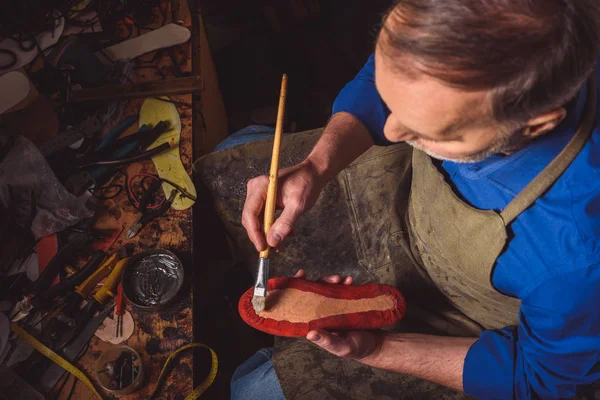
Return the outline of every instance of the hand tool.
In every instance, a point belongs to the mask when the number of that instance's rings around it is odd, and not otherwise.
[[[45,336],[44,340],[48,340],[56,344],[54,350],[63,351],[63,355],[67,355],[71,356],[70,360],[74,359],[78,354],[72,354],[74,348],[70,346],[75,343],[79,343],[75,348],[81,351],[84,346],[80,346],[81,341],[85,339],[85,343],[87,343],[104,320],[103,318],[98,325],[93,325],[93,332],[89,333],[90,327],[90,321],[95,321],[94,315],[114,296],[118,284],[121,278],[122,272],[128,260],[127,257],[117,261],[104,284],[92,297],[83,309],[74,311],[69,318],[72,318],[73,322],[66,318],[62,322],[59,318],[54,324],[55,337]],[[34,380],[41,375],[41,371],[47,370],[48,366],[38,355],[33,357],[20,364],[18,368],[21,376],[31,376]],[[93,280],[88,280],[77,289],[81,292],[87,290],[91,287]],[[102,312],[101,314],[105,317],[109,313]],[[94,280],[99,278],[95,275]]]
[[[89,261],[78,271],[68,278],[62,280],[57,284],[52,286],[44,292],[37,294],[32,300],[31,304],[35,307],[40,309],[46,307],[48,303],[51,303],[53,299],[62,294],[68,292],[84,281],[97,270],[105,256],[105,252],[101,250],[95,250]]]
[[[108,276],[102,287],[91,297],[83,309],[76,311],[73,316],[75,323],[73,327],[66,331],[61,339],[61,344],[65,345],[71,342],[74,338],[78,336],[85,325],[92,319],[96,312],[100,310],[108,301],[116,295],[117,286],[120,282],[123,270],[127,263],[129,258],[123,258],[118,261]]]
[[[72,259],[76,252],[90,244],[93,238],[89,235],[81,234],[75,236],[63,247],[60,250],[43,271],[35,282],[32,294],[34,297],[39,294],[48,289],[61,269]]]
[[[78,322],[76,318],[80,303],[89,296],[98,283],[113,271],[119,260],[117,254],[113,254],[90,276],[65,297],[64,305],[60,312],[52,319],[45,330],[43,337],[43,342],[54,350],[58,350],[65,346],[73,337],[73,332],[77,327]],[[85,322],[78,321],[80,324]]]
[[[279,164],[279,158],[284,119],[285,108],[287,89],[287,75],[283,74],[281,88],[274,141],[271,162],[267,195],[265,203],[264,222],[264,230],[265,238],[268,237],[269,231],[274,221],[275,210],[277,195],[277,184]],[[252,303],[254,309],[257,313],[263,311],[266,305],[267,285],[269,274],[269,245],[266,249],[260,253],[259,258],[258,272],[254,288]]]
[[[100,143],[96,148],[96,151],[98,151],[109,145],[112,142],[120,136],[132,125],[137,121],[137,116],[128,116],[122,121],[114,128],[108,134]]]
[[[48,157],[58,151],[66,148],[82,139],[90,138],[99,131],[102,127],[100,120],[96,117],[90,117],[77,126],[68,129],[61,133],[57,136],[42,143],[39,147],[40,152],[46,157]]]
[[[45,312],[34,322],[29,323],[29,327],[33,328],[58,308],[63,308],[69,304],[69,296],[74,295],[68,291],[83,280],[87,278],[90,273],[94,275],[94,271],[98,272],[98,268],[105,254],[103,250],[97,250],[91,258],[80,271],[75,270],[69,277],[64,279],[59,283],[53,286],[47,291],[33,298],[29,305],[29,311],[34,307],[46,309],[45,303],[50,302],[53,306]],[[53,302],[52,300],[59,295],[66,292],[67,294],[65,297]],[[66,266],[65,271],[73,270],[73,268]]]
[[[156,179],[151,184],[140,200],[138,208],[141,214],[131,226],[128,231],[127,238],[130,239],[137,235],[142,228],[149,222],[165,213],[171,206],[177,193],[177,190],[173,189],[168,199],[161,206],[154,210],[149,209],[150,202],[154,197],[156,193],[160,190],[162,182],[160,179]]]
[[[66,370],[84,383],[94,394],[99,399],[103,398],[96,390],[93,384],[82,371],[75,367],[71,362],[75,361],[85,347],[93,336],[95,332],[102,324],[107,315],[112,311],[112,307],[108,307],[86,325],[80,336],[67,348],[60,352],[56,353],[49,349],[31,335],[14,323],[11,326],[11,330],[17,334],[22,339],[43,355],[53,362],[44,373],[41,378],[39,384],[40,388],[46,393],[50,392],[63,375]],[[30,376],[23,376],[23,378],[33,378]]]
[[[34,284],[32,292],[17,303],[15,305],[10,315],[13,322],[21,320],[30,315],[34,307],[41,309],[51,308],[53,304],[47,300],[46,302],[33,300],[38,296],[45,296],[45,292],[51,289],[51,294],[55,297],[60,295],[70,289],[79,281],[86,278],[92,272],[92,268],[83,268],[78,276],[74,280],[62,285],[59,291],[50,288],[57,275],[74,256],[77,252],[88,245],[93,238],[89,235],[81,234],[76,236],[56,254],[37,279]]]
[[[99,166],[121,166],[133,163],[138,161],[145,160],[151,158],[156,155],[168,150],[172,148],[171,143],[164,143],[157,147],[134,156],[127,158],[111,160],[90,162],[85,164],[79,165],[78,168],[83,169]]]
[[[90,170],[89,173],[97,187],[103,186],[107,182],[114,171],[114,168],[108,167],[95,167]],[[121,145],[123,146],[115,145],[120,147],[115,150],[112,156],[114,158],[122,158],[126,157],[131,154],[135,151],[137,147],[137,143],[133,142]],[[146,133],[150,131],[149,127],[146,125],[144,125],[139,128],[138,133]]]
[[[89,154],[87,154],[83,163],[95,162],[105,160],[115,160],[113,159],[129,156],[130,152],[136,149],[144,150],[158,138],[163,133],[168,129],[168,122],[161,121],[155,125],[153,129],[148,129],[147,125],[144,125],[139,128],[138,132],[119,139],[114,141],[110,141],[103,146],[98,148]],[[122,149],[128,149],[128,152],[122,153]],[[120,155],[116,156],[118,152]]]
[[[119,283],[116,300],[115,314],[116,318],[116,332],[114,336],[119,337],[123,335],[123,316],[125,312],[125,298],[123,292],[122,283]]]
[[[78,335],[73,341],[58,352],[65,360],[74,361],[80,357],[97,330],[103,324],[105,319],[113,310],[115,306],[111,305],[102,311],[95,317],[86,324]],[[53,364],[48,367],[42,375],[39,382],[41,388],[46,392],[50,391],[62,377],[66,369],[71,373],[73,372],[62,365]]]

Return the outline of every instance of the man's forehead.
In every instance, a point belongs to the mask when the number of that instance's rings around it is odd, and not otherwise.
[[[439,125],[440,129],[448,127],[460,127],[472,121],[489,117],[490,111],[487,91],[466,91],[449,85],[420,71],[411,60],[404,57],[394,57],[381,51],[376,51],[375,74],[376,84],[381,96],[393,113],[404,114],[404,109],[410,108],[410,114],[418,119],[429,119],[435,113],[437,121],[429,121],[434,125]]]

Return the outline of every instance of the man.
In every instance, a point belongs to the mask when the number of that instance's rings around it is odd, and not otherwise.
[[[385,370],[434,382],[478,398],[500,399],[527,398],[556,399],[574,397],[600,378],[600,315],[597,310],[600,299],[600,131],[596,127],[597,102],[594,81],[600,34],[600,3],[594,0],[399,0],[385,17],[374,53],[356,79],[347,85],[335,102],[333,117],[306,161],[281,171],[279,200],[284,207],[266,239],[260,232],[259,215],[264,204],[268,179],[260,176],[249,182],[242,222],[257,250],[280,246],[301,216],[316,202],[325,184],[372,146],[406,142],[413,146],[411,196],[397,221],[407,221],[413,268],[420,269],[460,314],[483,330],[479,337],[454,337],[404,333],[354,332],[335,334],[321,330],[309,332],[307,339],[330,353],[372,367],[372,371]],[[268,351],[263,351],[237,371],[232,386],[234,397],[245,392],[245,398],[281,398],[285,371],[273,372]],[[403,386],[394,388],[398,398],[403,398]]]

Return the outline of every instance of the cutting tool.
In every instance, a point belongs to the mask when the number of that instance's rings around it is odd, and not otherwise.
[[[97,311],[101,310],[108,301],[116,295],[118,285],[121,279],[122,272],[127,263],[127,258],[119,259],[114,254],[115,258],[109,259],[110,265],[103,269],[98,276],[92,277],[96,282],[88,281],[85,286],[80,287],[71,300],[69,309],[61,311],[52,322],[53,328],[47,330],[47,334],[45,338],[50,347],[55,350],[59,350],[69,344],[74,338],[78,336],[83,328],[94,316]],[[88,302],[82,310],[77,307],[80,303],[82,299],[87,298],[96,283],[106,276],[108,277],[103,285],[94,295],[90,297]]]
[[[52,285],[56,278],[70,261],[72,260],[77,252],[86,247],[91,243],[92,239],[91,235],[81,234],[76,236],[65,246],[59,251],[42,272],[36,281],[30,294],[23,297],[20,301],[16,303],[11,312],[11,321],[16,322],[24,319],[30,315],[34,309],[47,310],[54,308],[57,303],[51,301],[56,297],[63,295],[87,278],[97,267],[104,256],[104,253],[99,251],[94,253],[89,262],[85,265],[76,273],[53,286]]]
[[[177,190],[172,190],[168,199],[156,209],[151,209],[149,208],[151,200],[155,197],[156,193],[160,191],[162,182],[160,179],[156,179],[151,184],[140,200],[138,208],[141,214],[131,226],[128,231],[127,238],[130,239],[137,235],[145,225],[154,219],[164,214],[171,206],[177,193]]]
[[[81,302],[89,296],[98,283],[113,271],[119,260],[117,254],[113,254],[90,276],[65,297],[64,304],[61,310],[49,323],[44,333],[43,342],[53,350],[57,350],[65,346],[73,337],[78,324],[86,324],[85,318],[77,318]]]

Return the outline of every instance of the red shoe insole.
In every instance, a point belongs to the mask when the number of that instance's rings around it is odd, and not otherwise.
[[[257,314],[252,307],[253,287],[246,291],[239,301],[238,309],[243,320],[249,325],[257,329],[274,335],[296,337],[305,336],[310,330],[322,328],[336,331],[362,329],[376,329],[393,325],[403,318],[406,308],[405,301],[401,293],[392,286],[380,284],[369,284],[356,286],[307,281],[303,278],[273,278],[269,280],[265,310]]]

